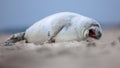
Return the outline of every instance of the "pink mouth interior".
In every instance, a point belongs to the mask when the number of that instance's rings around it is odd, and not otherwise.
[[[89,36],[91,37],[95,37],[95,30],[94,29],[90,29],[89,32]]]

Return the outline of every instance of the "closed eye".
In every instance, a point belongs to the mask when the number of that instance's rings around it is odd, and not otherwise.
[[[96,26],[99,27],[99,25],[97,24],[92,24],[92,26]]]

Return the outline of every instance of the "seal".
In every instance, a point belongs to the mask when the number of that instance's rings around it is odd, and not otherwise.
[[[27,41],[25,42],[28,43],[32,43],[39,44],[47,42],[49,43],[56,42],[62,42],[77,41],[86,40],[88,38],[100,39],[101,35],[102,37],[102,32],[100,24],[95,20],[91,18],[75,13],[71,12],[59,12],[61,13],[57,13],[44,18],[39,21],[35,23],[24,32],[15,34],[10,37],[7,42],[8,43],[13,43],[23,40]]]

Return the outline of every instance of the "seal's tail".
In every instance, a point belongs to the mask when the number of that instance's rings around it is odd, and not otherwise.
[[[22,33],[17,33],[10,36],[6,42],[4,44],[5,46],[9,46],[15,43],[26,39],[24,38],[25,32],[20,32]]]

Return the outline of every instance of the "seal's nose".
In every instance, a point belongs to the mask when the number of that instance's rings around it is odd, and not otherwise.
[[[96,38],[96,39],[100,39],[102,35],[101,31],[97,31]]]

